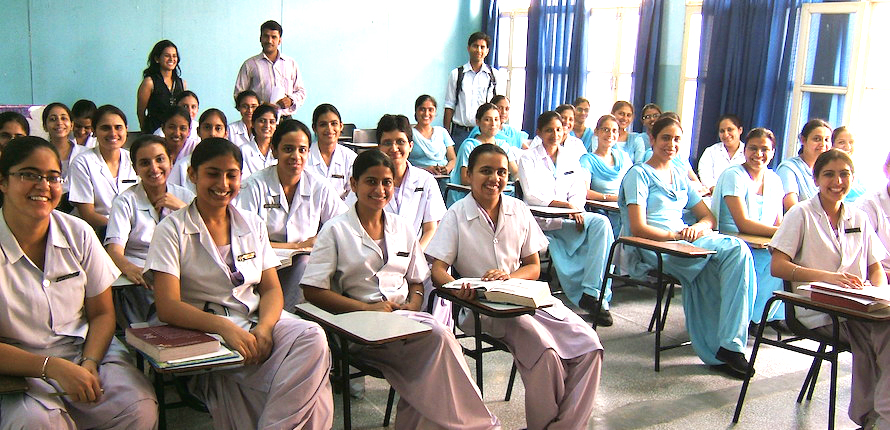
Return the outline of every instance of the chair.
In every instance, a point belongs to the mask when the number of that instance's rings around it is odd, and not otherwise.
[[[767,301],[761,321],[765,321],[773,304],[778,301],[785,302],[785,321],[796,337],[782,341],[763,337],[765,323],[759,326],[749,362],[747,374],[741,389],[733,417],[733,423],[738,423],[742,407],[753,372],[756,357],[762,343],[808,355],[814,358],[797,398],[797,403],[801,403],[805,395],[807,400],[811,400],[822,362],[827,361],[831,363],[831,371],[829,407],[829,429],[834,429],[837,386],[837,359],[840,352],[850,351],[850,345],[840,340],[839,329],[839,318],[851,316],[839,308],[825,305],[812,301],[808,298],[794,293],[790,281],[784,281],[784,291],[778,291]],[[806,327],[796,318],[795,306],[827,313],[832,318],[832,335],[829,336]],[[818,349],[812,351],[789,343],[801,339],[808,339],[819,343]]]
[[[352,136],[352,143],[376,143],[376,128],[371,129],[354,129]]]
[[[344,430],[351,430],[351,396],[349,385],[351,379],[368,376],[380,379],[386,379],[380,370],[358,357],[348,354],[348,342],[346,338],[336,336],[325,330],[328,337],[328,342],[332,353],[334,366],[332,374],[332,379],[339,382],[343,402]],[[395,398],[395,388],[389,387],[387,403],[382,427],[389,427]],[[358,370],[357,372],[350,372],[350,366]]]
[[[350,142],[353,141],[354,133],[356,129],[356,125],[353,123],[343,123],[343,126],[339,140],[342,141],[346,141]]]
[[[660,352],[689,345],[689,341],[663,347],[661,337],[667,316],[671,299],[679,280],[663,272],[663,258],[665,254],[685,258],[702,258],[715,252],[687,244],[668,242],[662,242],[635,237],[624,237],[617,238],[611,247],[600,292],[605,292],[608,280],[616,280],[621,282],[621,286],[632,285],[650,288],[656,291],[656,303],[647,330],[651,333],[655,328],[655,350],[654,367],[655,371],[660,371]],[[613,272],[615,255],[620,245],[637,248],[654,252],[657,258],[657,268],[650,273],[651,276],[641,279]],[[605,295],[601,293],[597,302],[595,312],[592,316],[594,329]]]

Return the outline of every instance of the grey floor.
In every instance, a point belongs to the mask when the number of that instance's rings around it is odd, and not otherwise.
[[[689,346],[663,352],[661,372],[653,371],[654,334],[645,332],[654,303],[654,292],[633,287],[617,289],[612,303],[615,325],[597,330],[605,350],[602,379],[597,398],[597,407],[589,425],[590,429],[767,429],[827,429],[829,365],[824,366],[812,401],[796,404],[796,397],[811,362],[807,356],[767,346],[763,347],[757,357],[756,375],[751,384],[739,424],[732,426],[731,419],[742,382],[711,370],[699,360]],[[510,403],[503,400],[512,361],[508,354],[498,352],[485,355],[484,396],[489,407],[500,419],[505,429],[518,429],[525,427],[524,404],[525,390],[519,377]],[[382,380],[367,378],[365,398],[352,401],[353,429],[377,429],[382,427],[388,385]],[[849,429],[858,427],[846,415],[850,392],[850,354],[844,354],[840,357],[836,429]],[[213,428],[209,415],[185,409],[169,411],[167,428],[196,430]],[[687,341],[681,299],[678,295],[672,302],[665,333],[665,343]],[[335,395],[336,415],[333,428],[343,428],[340,397]],[[797,342],[802,346],[813,347],[808,342]],[[749,338],[749,350],[754,341]],[[471,370],[474,363],[468,360]]]

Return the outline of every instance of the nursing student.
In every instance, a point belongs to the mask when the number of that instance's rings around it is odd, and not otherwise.
[[[72,106],[71,110],[72,130],[71,137],[77,145],[84,146],[88,148],[93,148],[96,144],[96,140],[93,134],[93,130],[92,117],[97,108],[94,102],[84,99],[76,101]]]
[[[212,137],[227,138],[226,116],[223,112],[215,108],[211,108],[203,112],[200,117],[198,124],[198,136],[202,140]],[[171,183],[190,190],[194,195],[195,189],[195,185],[188,178],[188,168],[191,162],[191,154],[187,156],[183,156],[176,159],[172,166],[171,171],[167,179],[167,183]]]
[[[594,140],[595,130],[586,126],[586,122],[590,112],[590,104],[589,100],[583,97],[578,97],[573,101],[574,111],[574,126],[569,134],[579,138],[582,142],[587,152],[593,152],[594,148]]]
[[[141,182],[127,189],[113,200],[104,242],[107,252],[119,270],[135,285],[124,289],[117,297],[116,308],[130,323],[148,321],[153,314],[149,309],[154,300],[150,285],[142,275],[149,246],[157,224],[165,217],[188,204],[195,197],[192,191],[167,181],[172,167],[168,150],[163,138],[152,135],[142,135],[135,139],[130,148],[131,161]]]
[[[175,97],[175,105],[170,108],[180,107],[187,110],[189,119],[189,133],[182,147],[187,148],[190,152],[199,141],[197,134],[198,123],[199,101],[197,94],[189,90],[185,90]],[[163,124],[152,133],[162,137],[165,137],[165,130]],[[166,119],[169,115],[169,109],[162,112],[162,121],[166,121]]]
[[[776,137],[770,130],[763,128],[754,128],[747,135],[743,150],[745,162],[741,164],[734,164],[725,169],[718,179],[713,194],[711,208],[717,221],[718,229],[721,233],[741,233],[764,237],[773,237],[782,221],[783,210],[782,206],[783,192],[781,181],[776,173],[767,167],[775,154],[776,144]],[[782,291],[783,282],[770,274],[771,257],[768,249],[751,249],[755,267],[757,286],[756,290],[749,290],[749,303],[752,307],[751,322],[755,324],[761,323],[761,319],[766,303],[775,291]],[[782,323],[784,319],[784,305],[772,306],[766,321],[778,331],[788,332],[787,326]]]
[[[885,175],[888,179],[887,185],[866,194],[857,201],[857,206],[865,212],[880,241],[886,249],[890,249],[890,155],[889,153],[883,167]],[[882,267],[890,280],[890,253],[882,260]]]
[[[633,162],[638,163],[643,162],[646,149],[644,141],[642,137],[643,133],[636,133],[629,130],[629,128],[632,124],[634,116],[634,107],[630,102],[624,101],[616,101],[613,105],[610,113],[615,116],[619,123],[618,147],[627,152]]]
[[[854,150],[855,142],[853,134],[846,126],[841,126],[832,131],[831,138],[831,147],[845,152],[852,157]],[[846,203],[853,203],[867,192],[867,186],[857,177],[855,177],[850,190],[845,198]]]
[[[63,184],[63,196],[57,208],[64,212],[69,213],[74,209],[68,198],[69,186],[67,181],[69,171],[70,161],[79,154],[88,150],[88,148],[78,145],[73,141],[68,138],[72,128],[71,113],[67,106],[61,103],[51,103],[44,108],[42,116],[43,129],[48,133],[50,142],[56,149],[59,154],[62,167],[62,176],[67,180]]]
[[[558,113],[550,111],[540,115],[537,122],[537,136],[541,139],[541,143],[524,152],[519,162],[519,178],[525,202],[530,205],[574,209],[581,211],[566,219],[556,218],[535,218],[550,241],[549,250],[561,286],[570,300],[592,314],[596,313],[598,298],[601,292],[607,252],[615,239],[610,222],[605,216],[584,211],[590,178],[589,172],[581,166],[578,154],[560,145],[566,132]],[[612,320],[608,305],[611,291],[607,286],[602,309],[599,313],[597,325],[612,326]]]
[[[561,104],[554,110],[558,114],[563,125],[563,131],[562,135],[561,146],[572,151],[574,157],[580,158],[587,151],[581,140],[570,133],[575,123],[575,110],[573,105],[567,104]],[[531,146],[539,145],[541,141],[541,137],[536,135],[534,140]]]
[[[666,117],[658,120],[653,126],[653,155],[648,161],[635,165],[627,172],[621,186],[618,199],[623,219],[623,234],[661,241],[684,241],[700,247],[717,251],[714,255],[694,260],[664,256],[664,271],[680,280],[684,290],[682,295],[686,324],[694,350],[703,362],[712,365],[723,365],[717,368],[740,380],[746,376],[747,362],[744,353],[747,342],[747,329],[750,318],[749,293],[757,289],[754,262],[748,246],[737,238],[716,234],[711,230],[717,225],[714,217],[690,182],[685,172],[672,163],[671,159],[676,156],[683,133],[680,123],[672,118]],[[625,269],[635,275],[643,275],[656,264],[656,257],[652,252],[629,252],[644,264],[631,264]],[[689,209],[698,221],[690,225],[683,221],[683,209]]]
[[[652,125],[659,119],[663,112],[660,106],[654,103],[647,103],[641,111],[641,116],[640,118],[644,128],[644,130],[641,135],[644,145],[644,149],[647,151],[651,149],[651,140],[650,133]]]
[[[420,311],[424,297],[422,281],[430,275],[423,253],[409,222],[384,210],[393,196],[395,167],[390,158],[376,149],[360,153],[354,162],[350,183],[357,200],[348,211],[325,224],[318,236],[302,281],[305,297],[311,303],[330,312],[370,311],[393,312],[430,326],[432,330],[429,334],[407,340],[376,346],[360,347],[356,353],[381,371],[389,383],[400,395],[396,416],[395,429],[437,428],[485,429],[500,428],[500,422],[487,409],[476,386],[471,378],[460,346],[449,329],[435,320],[431,315]]]
[[[345,200],[350,191],[350,182],[349,178],[352,170],[352,165],[356,157],[356,153],[350,149],[338,143],[343,127],[343,123],[340,113],[335,106],[326,103],[317,106],[313,113],[311,126],[316,136],[316,143],[310,147],[308,170],[322,177],[326,178],[332,188],[340,198]]]
[[[528,148],[528,133],[522,131],[508,123],[510,112],[510,100],[505,96],[501,95],[497,95],[491,98],[490,103],[494,104],[498,108],[500,123],[500,129],[496,135],[496,139],[505,140],[515,150],[523,150]],[[477,125],[470,133],[467,137],[474,137],[481,133]]]
[[[625,152],[614,146],[617,141],[619,124],[614,116],[608,114],[599,118],[595,126],[596,146],[592,152],[583,154],[580,159],[580,163],[590,174],[590,181],[586,199],[602,201],[616,202],[621,182],[628,169],[633,165],[630,158]],[[605,214],[609,219],[612,226],[614,236],[618,237],[621,230],[621,218],[619,213],[610,211]]]
[[[12,111],[5,112],[0,112],[0,152],[4,148],[9,141],[15,138],[27,136],[30,134],[30,128],[26,119],[19,113]]]
[[[784,160],[778,167],[776,171],[782,181],[785,194],[783,198],[783,207],[785,212],[800,201],[806,200],[815,196],[818,192],[814,179],[812,168],[819,155],[830,148],[831,127],[826,122],[820,119],[811,119],[803,127],[799,137],[801,146],[798,156]]]
[[[145,377],[132,364],[126,348],[114,338],[115,317],[110,286],[119,273],[102,248],[90,226],[81,220],[54,210],[62,195],[61,161],[54,146],[41,138],[23,137],[11,142],[0,157],[0,186],[4,199],[0,218],[0,305],[4,309],[0,320],[0,374],[26,377],[28,391],[0,396],[0,428],[80,429],[156,429],[158,419],[157,404],[153,389]]]
[[[819,155],[813,165],[813,173],[819,192],[811,198],[800,202],[788,211],[781,225],[771,241],[773,275],[791,282],[795,290],[814,281],[824,282],[854,289],[859,288],[867,281],[876,286],[886,287],[887,279],[881,264],[887,253],[874,233],[866,215],[855,207],[844,203],[844,197],[849,191],[854,175],[853,163],[847,154],[837,149],[832,149]],[[848,320],[840,322],[841,339],[849,343],[853,354],[851,396],[848,414],[851,419],[863,428],[886,429],[890,424],[890,354],[886,353],[890,347],[890,324]],[[829,335],[832,331],[831,320],[825,313],[798,308],[796,318],[805,326]]]
[[[97,146],[71,160],[69,176],[70,184],[69,201],[75,205],[78,216],[97,229],[100,239],[104,237],[113,198],[138,182],[138,178],[133,168],[129,151],[123,148],[127,138],[127,120],[125,115],[117,106],[105,105],[97,109],[93,117]]]
[[[158,318],[164,323],[220,335],[228,346],[235,349],[245,357],[244,366],[236,369],[216,371],[194,376],[189,383],[189,390],[208,406],[215,429],[272,428],[330,429],[333,421],[333,400],[328,376],[331,360],[324,332],[317,324],[301,320],[282,310],[283,298],[276,271],[279,261],[269,243],[265,225],[259,217],[236,208],[232,203],[241,188],[241,151],[233,143],[221,138],[209,138],[199,143],[192,155],[189,177],[196,185],[197,197],[186,207],[167,216],[157,226],[146,258],[144,275],[154,287]]]
[[[456,157],[453,140],[447,130],[443,127],[431,125],[436,116],[437,102],[432,96],[425,94],[418,97],[415,102],[415,118],[417,122],[412,131],[412,136],[414,147],[409,156],[409,160],[414,165],[436,175],[448,175],[455,166]]]
[[[713,193],[717,180],[725,169],[734,164],[741,164],[746,161],[745,152],[745,144],[740,140],[743,130],[740,117],[732,114],[725,114],[718,119],[718,130],[720,141],[706,148],[699,159],[698,174],[702,184]]]
[[[253,135],[252,130],[252,117],[253,113],[260,104],[257,94],[251,90],[246,90],[237,94],[235,101],[235,107],[239,112],[241,119],[228,124],[228,135],[230,140],[239,147],[248,143]]]
[[[188,109],[180,106],[175,106],[168,110],[162,122],[161,129],[164,131],[163,136],[167,150],[170,155],[172,162],[176,162],[181,158],[188,158],[193,150],[198,141],[189,139],[191,132],[192,122]]]
[[[469,179],[467,175],[467,166],[469,155],[475,147],[485,143],[495,144],[505,150],[508,154],[508,166],[511,177],[515,177],[518,173],[518,166],[516,162],[515,153],[506,141],[496,137],[500,127],[500,114],[496,105],[489,103],[484,103],[477,109],[475,117],[477,126],[481,133],[475,137],[466,139],[460,146],[455,167],[450,174],[450,183],[469,185]],[[447,205],[449,206],[461,198],[462,194],[452,190],[447,195]]]
[[[249,178],[253,173],[261,170],[267,167],[275,165],[277,161],[271,149],[271,140],[276,129],[278,120],[277,115],[279,109],[275,106],[267,104],[263,104],[255,109],[251,118],[253,135],[249,142],[240,146],[243,158],[242,175],[243,180]]]
[[[325,179],[305,169],[310,151],[311,135],[307,126],[298,120],[283,120],[271,138],[271,150],[279,163],[256,172],[247,179],[238,199],[239,204],[244,211],[256,214],[265,222],[271,244],[275,248],[312,250],[317,235],[323,224],[339,214],[346,212],[347,207]],[[295,256],[292,265],[277,271],[284,295],[284,305],[287,310],[304,301],[300,280],[309,260],[308,254]]]
[[[432,274],[435,286],[455,280],[447,271],[451,267],[465,277],[479,277],[486,280],[499,280],[513,278],[537,280],[540,270],[538,253],[547,247],[548,241],[523,201],[502,194],[508,180],[508,157],[502,148],[489,144],[483,144],[474,149],[469,158],[469,173],[472,191],[448,210],[426,252],[428,257],[433,259]],[[527,388],[525,400],[526,424],[528,429],[573,429],[586,428],[595,406],[595,398],[600,380],[603,352],[598,336],[586,322],[557,300],[553,306],[538,310],[534,314],[502,319],[482,316],[482,330],[505,343],[513,355],[524,384]],[[461,321],[462,330],[472,333],[476,330],[472,317]],[[457,294],[472,299],[473,290],[460,290]]]

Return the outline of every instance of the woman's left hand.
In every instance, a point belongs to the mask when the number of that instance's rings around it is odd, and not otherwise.
[[[693,242],[699,238],[711,232],[710,228],[698,224],[694,224],[691,226],[689,226],[681,230],[679,233],[681,239],[689,242]]]
[[[270,356],[272,347],[273,347],[272,328],[261,325],[257,325],[251,332],[257,340],[257,353],[256,362],[259,363],[263,362]]]
[[[570,219],[574,220],[576,225],[576,229],[580,232],[584,230],[584,218],[583,213],[577,213],[573,214],[570,214]]]
[[[486,281],[505,280],[510,279],[510,274],[503,270],[499,269],[489,269],[481,278],[482,281]]]

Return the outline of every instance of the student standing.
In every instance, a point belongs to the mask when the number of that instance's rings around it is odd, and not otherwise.
[[[286,428],[330,429],[333,421],[333,400],[328,376],[331,360],[324,332],[317,324],[299,319],[282,309],[283,298],[276,271],[279,261],[269,243],[265,225],[258,216],[242,211],[231,204],[240,190],[241,151],[233,144],[222,138],[210,138],[201,142],[192,155],[189,177],[196,184],[197,196],[186,208],[175,212],[161,221],[152,239],[144,269],[154,287],[158,316],[161,321],[178,326],[221,335],[226,344],[245,356],[244,367],[198,375],[190,381],[189,389],[208,406],[216,429],[257,428],[261,429]]]
[[[283,117],[289,117],[295,114],[297,110],[304,102],[306,95],[302,77],[294,59],[281,53],[279,48],[283,38],[283,29],[278,22],[270,20],[263,23],[260,28],[260,41],[262,48],[262,53],[245,60],[240,69],[235,83],[233,95],[237,97],[242,91],[251,90],[258,95],[260,103],[268,103],[277,106],[279,110],[276,116]]]
[[[524,203],[502,193],[507,183],[508,160],[505,151],[495,145],[483,144],[474,149],[469,158],[469,172],[472,190],[469,195],[453,205],[445,215],[435,236],[427,249],[427,256],[433,259],[433,282],[438,285],[455,280],[447,271],[451,267],[465,277],[479,277],[486,280],[517,278],[536,280],[540,271],[538,252],[547,247],[547,240]],[[595,406],[595,396],[600,380],[603,352],[597,335],[588,324],[557,300],[553,306],[538,310],[534,314],[511,318],[491,318],[482,316],[482,330],[505,343],[513,355],[519,372],[527,389],[525,400],[526,423],[529,429],[586,429]],[[463,331],[473,333],[476,329],[472,318],[465,318],[460,323]],[[467,298],[474,296],[469,289],[457,293]]]
[[[445,98],[443,123],[444,127],[450,131],[452,138],[456,145],[455,152],[459,152],[460,147],[474,126],[474,115],[479,106],[490,101],[496,94],[505,94],[506,79],[498,71],[484,62],[489,52],[492,42],[491,37],[483,32],[477,32],[470,35],[467,44],[469,62],[451,71],[447,85]]]
[[[105,253],[90,226],[78,219],[54,210],[62,195],[61,163],[55,148],[43,139],[25,136],[10,143],[0,158],[0,189],[5,199],[0,213],[0,304],[3,310],[0,320],[0,374],[25,376],[29,388],[25,393],[3,395],[0,399],[0,428],[102,429],[151,429],[158,425],[157,401],[149,381],[132,365],[126,348],[114,338],[115,317],[110,286],[119,273]]]
[[[389,158],[377,150],[368,150],[356,157],[350,181],[358,201],[345,213],[328,222],[319,234],[302,281],[305,295],[308,301],[330,312],[338,313],[360,310],[394,312],[432,327],[430,334],[403,341],[358,348],[357,353],[383,373],[389,383],[400,395],[396,416],[396,429],[438,428],[491,429],[500,427],[498,420],[487,409],[476,386],[470,377],[461,347],[449,329],[436,321],[431,315],[420,311],[424,298],[422,283],[429,273],[425,259],[410,225],[402,218],[383,210],[392,197],[395,167]]]
[[[158,128],[167,114],[167,110],[176,105],[176,97],[183,91],[187,89],[187,83],[181,77],[179,50],[174,43],[168,40],[161,40],[155,44],[148,56],[147,67],[143,72],[143,79],[137,91],[137,116],[141,130],[145,133],[150,133]]]

